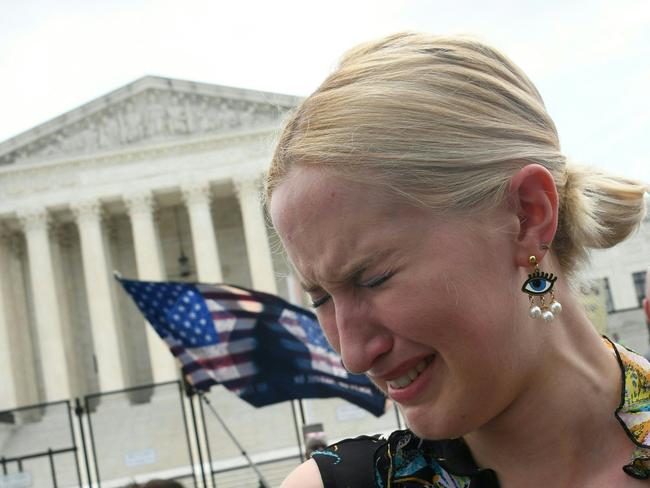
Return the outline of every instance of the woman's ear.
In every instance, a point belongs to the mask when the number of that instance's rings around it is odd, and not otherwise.
[[[515,243],[516,251],[515,256],[517,265],[527,267],[529,257],[534,254],[540,262],[546,251],[545,245],[550,245],[556,233],[558,220],[558,196],[554,178],[548,170],[539,164],[529,164],[520,169],[511,179],[509,190],[510,199],[519,221],[519,230]]]

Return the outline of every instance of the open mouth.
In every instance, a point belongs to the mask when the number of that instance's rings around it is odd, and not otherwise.
[[[413,382],[426,368],[433,360],[434,356],[433,355],[427,357],[423,359],[412,368],[403,375],[399,377],[387,382],[390,387],[397,390],[405,388]]]

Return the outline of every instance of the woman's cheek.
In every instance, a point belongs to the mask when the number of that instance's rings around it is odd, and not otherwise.
[[[388,392],[387,383],[384,381],[379,380],[369,375],[365,375],[385,394],[388,395]]]
[[[328,341],[332,347],[336,352],[340,353],[340,343],[337,330],[336,323],[334,318],[328,318],[320,316],[320,314],[317,314],[318,321]]]

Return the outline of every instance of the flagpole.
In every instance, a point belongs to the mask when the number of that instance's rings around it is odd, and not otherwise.
[[[302,290],[298,282],[292,272],[289,272],[286,280],[288,292],[289,300],[292,304],[303,307],[301,296]],[[298,401],[301,421],[303,426],[307,423],[303,401],[304,400],[300,399]]]
[[[224,430],[239,450],[250,466],[256,474],[261,484],[265,488],[271,488],[271,485],[266,480],[255,463],[252,460],[239,442],[218,413],[209,400],[204,391],[198,391],[199,398],[202,398],[212,413],[219,422]]]
[[[304,405],[302,399],[298,399],[297,401],[292,401],[291,404],[298,441],[298,445],[300,453],[300,459],[301,463],[305,460],[304,453],[307,449],[302,447],[304,442],[302,429],[299,428],[296,413],[296,402],[298,404],[300,415],[301,425],[305,427],[306,423]],[[302,301],[301,297],[302,291],[300,286],[293,273],[289,272],[286,279],[287,289],[290,302],[298,306],[302,306]]]
[[[301,398],[298,403],[299,403],[299,408],[302,425],[304,425],[306,424],[304,408],[303,407],[303,401]]]
[[[294,424],[298,446],[299,456],[301,463],[305,461],[304,455],[303,442],[301,434],[301,430],[299,425],[297,416],[296,411],[295,403],[294,399],[289,401],[291,407]]]

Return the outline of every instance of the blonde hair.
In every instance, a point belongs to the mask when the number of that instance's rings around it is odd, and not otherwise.
[[[345,55],[337,68],[312,95],[305,99],[288,120],[279,140],[266,180],[266,200],[270,201],[272,193],[296,165],[316,165],[352,180],[369,181],[419,205],[437,210],[489,208],[500,203],[505,196],[512,174],[527,164],[537,163],[547,168],[554,177],[560,197],[559,224],[552,248],[565,272],[571,272],[590,247],[601,248],[610,247],[629,235],[643,218],[646,185],[578,167],[568,167],[561,151],[557,131],[535,86],[518,67],[497,50],[471,39],[401,33],[355,47]]]

